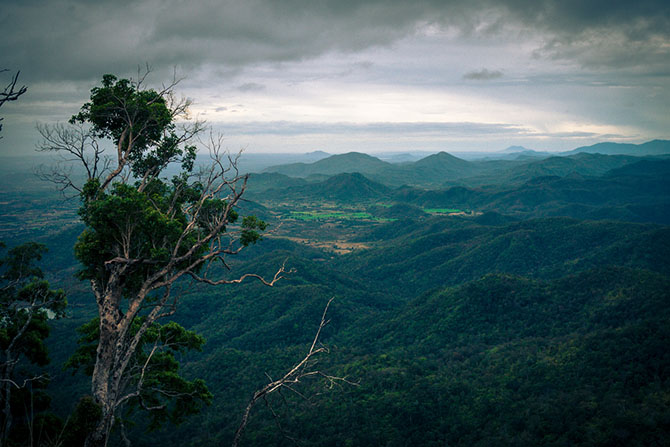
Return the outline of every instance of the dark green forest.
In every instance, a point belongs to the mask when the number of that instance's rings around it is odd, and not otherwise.
[[[547,157],[467,161],[442,152],[416,162],[388,163],[368,155],[352,153],[253,171],[234,217],[256,216],[267,224],[245,219],[245,226],[266,233],[226,264],[236,274],[253,273],[269,277],[284,263],[291,273],[272,287],[253,281],[217,286],[180,280],[175,283],[177,312],[149,330],[139,346],[148,351],[152,343],[171,347],[160,356],[161,373],[151,378],[164,392],[187,389],[198,399],[170,399],[159,413],[141,410],[153,401],[149,397],[118,412],[109,445],[124,445],[124,436],[135,446],[230,446],[253,392],[280,377],[307,354],[327,302],[332,299],[318,345],[328,348],[310,360],[309,368],[317,372],[256,402],[239,445],[364,446],[494,446],[509,445],[660,446],[670,444],[670,163],[668,142],[653,142],[658,154],[619,153],[611,155],[582,151]],[[15,159],[3,165],[0,182],[2,198],[3,281],[11,281],[12,248],[33,240],[38,244],[26,265],[51,293],[67,296],[67,307],[55,306],[57,314],[39,313],[34,339],[41,357],[27,351],[18,374],[43,377],[12,394],[13,427],[6,445],[80,445],[91,427],[90,374],[97,339],[96,304],[73,251],[84,228],[77,200],[69,200],[33,174],[34,166],[49,159]],[[6,350],[12,329],[5,314],[0,340]],[[2,295],[4,309],[12,309],[7,292]]]

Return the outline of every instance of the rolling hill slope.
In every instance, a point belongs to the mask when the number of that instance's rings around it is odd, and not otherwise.
[[[596,144],[589,146],[580,147],[563,154],[569,155],[580,153],[596,153],[610,155],[632,155],[636,156],[661,155],[670,154],[670,140],[654,140],[641,144],[633,144],[606,142]]]
[[[613,160],[608,156],[585,154],[579,157],[604,158],[609,167],[624,163],[622,167],[606,171],[602,176],[585,176],[577,174],[569,174],[563,177],[555,175],[533,177],[520,184],[506,184],[475,188],[455,187],[439,190],[426,190],[415,188],[399,188],[393,192],[393,198],[398,201],[431,208],[456,208],[481,211],[490,211],[522,217],[561,216],[590,219],[609,219],[644,222],[670,223],[670,198],[667,193],[670,189],[670,160],[647,160],[631,157],[617,158]],[[575,160],[559,159],[559,165],[561,169],[568,165],[573,169]],[[544,172],[545,165],[541,163],[542,169],[534,172]],[[588,172],[594,172],[594,168],[587,167]],[[596,168],[600,173],[603,168]]]
[[[390,188],[369,179],[360,173],[343,173],[332,176],[323,181],[304,184],[282,189],[265,190],[260,196],[267,200],[287,200],[316,202],[325,200],[346,203],[359,203],[378,200],[390,196],[391,192]]]
[[[389,290],[399,294],[407,293],[411,295],[437,287],[456,284],[477,278],[488,273],[507,273],[544,278],[556,277],[603,265],[617,265],[643,268],[670,275],[670,262],[666,256],[670,251],[670,234],[667,228],[651,225],[609,222],[587,222],[564,218],[535,219],[502,225],[481,225],[455,218],[450,220],[435,219],[435,224],[403,222],[388,225],[391,236],[396,225],[406,226],[405,230],[379,248],[347,255],[336,260],[337,267],[373,282],[393,278],[388,284]]]
[[[307,177],[315,174],[336,175],[336,174],[357,172],[367,174],[378,173],[387,170],[393,170],[395,166],[390,163],[385,162],[366,154],[354,152],[344,154],[334,155],[313,163],[299,163],[275,166],[265,169],[264,172],[274,172],[294,177]]]

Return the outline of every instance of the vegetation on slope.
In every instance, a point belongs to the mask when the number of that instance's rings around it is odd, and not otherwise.
[[[291,438],[304,445],[664,445],[670,443],[670,359],[668,355],[670,304],[670,241],[667,160],[581,156],[567,159],[572,169],[532,173],[519,184],[502,174],[489,186],[428,189],[382,185],[373,176],[350,173],[307,180],[262,173],[252,201],[244,203],[244,212],[261,215],[290,236],[308,229],[312,243],[342,237],[365,248],[338,256],[311,243],[274,234],[230,265],[237,272],[271,273],[284,261],[298,271],[274,289],[258,286],[217,289],[197,287],[184,290],[175,321],[207,339],[202,351],[181,357],[184,379],[204,378],[213,396],[211,408],[184,424],[145,434],[151,421],[134,416],[130,435],[135,445],[219,445],[229,443],[252,392],[287,370],[308,349],[325,303],[334,298],[323,340],[331,353],[318,359],[320,369],[358,383],[330,389],[320,381],[304,382],[293,392],[274,397],[254,411],[241,445],[294,445]],[[78,395],[86,391],[82,376],[63,374],[60,366],[74,348],[73,328],[85,321],[91,302],[76,286],[71,297],[73,318],[52,323],[52,406],[63,415],[71,411]],[[53,254],[44,264],[54,277],[68,278],[74,268],[70,249],[79,230],[71,229],[45,238]],[[294,213],[367,213],[371,219],[283,220],[289,202]],[[467,216],[429,215],[424,211],[435,207],[477,211]],[[581,162],[588,171],[573,172]]]

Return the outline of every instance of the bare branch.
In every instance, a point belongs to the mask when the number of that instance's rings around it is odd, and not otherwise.
[[[0,94],[0,107],[7,102],[15,101],[28,90],[25,85],[18,88],[17,87],[18,80],[20,72],[21,71],[17,71],[13,78],[12,77],[9,83]],[[0,130],[2,130],[2,120],[4,119],[0,116]],[[6,69],[2,69],[0,72],[9,71]]]
[[[37,129],[43,140],[38,144],[37,151],[53,153],[57,156],[55,165],[48,168],[41,166],[36,174],[42,179],[54,183],[63,194],[69,189],[75,190],[78,195],[82,191],[81,187],[85,181],[102,177],[110,170],[111,160],[100,145],[96,137],[90,129],[81,124],[64,125],[59,123],[52,126],[37,123]],[[73,174],[73,166],[81,166],[85,172],[85,180],[77,179]]]
[[[146,360],[142,366],[140,371],[140,375],[138,381],[135,391],[126,395],[118,400],[115,407],[120,407],[123,403],[131,398],[140,396],[144,382],[144,378],[147,371],[147,368],[153,356],[158,348],[158,340],[156,340]]]
[[[12,385],[17,389],[21,389],[26,387],[28,383],[41,380],[49,379],[51,377],[45,373],[31,378],[24,379],[22,384],[20,385],[12,379],[6,378],[0,378],[0,382],[8,383]]]
[[[272,381],[254,393],[243,414],[242,420],[236,431],[233,441],[232,446],[237,447],[248,422],[251,411],[260,398],[266,400],[267,396],[276,391],[286,388],[296,394],[306,399],[304,395],[296,390],[292,385],[299,383],[301,379],[314,376],[318,376],[326,378],[330,381],[331,387],[333,382],[342,382],[356,386],[359,384],[350,381],[343,377],[330,376],[318,370],[307,369],[311,359],[319,353],[329,351],[323,346],[317,347],[322,330],[330,322],[326,318],[329,307],[334,298],[331,298],[327,303],[324,309],[319,326],[308,351],[304,358],[293,366],[282,378]]]
[[[212,280],[199,276],[193,272],[188,273],[191,277],[197,281],[211,285],[236,284],[243,282],[246,278],[253,278],[258,280],[266,286],[273,287],[280,279],[285,279],[287,275],[294,273],[297,271],[293,268],[286,270],[285,266],[286,260],[284,262],[278,271],[274,275],[272,279],[268,281],[260,275],[256,274],[245,274],[236,279],[228,280],[229,279]]]

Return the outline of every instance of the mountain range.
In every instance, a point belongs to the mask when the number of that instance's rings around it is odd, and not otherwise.
[[[571,151],[555,154],[530,150],[520,146],[512,146],[503,151],[495,160],[489,157],[483,159],[467,161],[444,152],[433,154],[415,161],[391,163],[367,154],[356,152],[328,156],[324,153],[318,153],[317,161],[275,165],[266,168],[261,172],[274,172],[289,176],[306,178],[312,175],[333,175],[348,172],[358,172],[387,185],[420,184],[433,185],[437,183],[487,175],[497,175],[514,166],[524,166],[529,163],[536,163],[522,171],[535,168],[536,172],[529,172],[526,178],[538,175],[560,175],[565,169],[587,175],[598,174],[592,171],[598,166],[588,159],[578,158],[587,155],[649,156],[670,155],[670,140],[654,140],[643,144],[601,143],[590,146],[580,147]],[[602,158],[601,173],[613,168],[612,159]],[[570,165],[584,163],[585,159],[589,166],[588,171]],[[621,165],[626,164],[626,159],[620,158]],[[549,158],[551,162],[541,162],[545,158]],[[400,159],[412,160],[409,156]],[[513,171],[509,176],[515,176]]]
[[[636,156],[659,155],[663,155],[670,154],[670,140],[654,140],[641,144],[618,143],[608,142],[599,143],[589,146],[580,147],[562,154],[569,155],[579,153],[596,153],[608,155],[632,155]]]
[[[312,176],[331,176],[336,174],[357,172],[365,175],[370,179],[391,187],[396,187],[404,184],[431,187],[450,184],[479,185],[495,182],[520,183],[538,176],[556,175],[563,176],[573,173],[581,175],[601,175],[610,170],[640,160],[636,157],[620,154],[633,152],[640,156],[657,156],[661,154],[670,154],[670,141],[656,140],[640,145],[623,145],[616,143],[606,143],[577,149],[560,155],[548,156],[535,152],[521,152],[515,155],[513,159],[484,159],[467,161],[444,152],[433,154],[414,162],[390,163],[367,154],[355,152],[330,156],[311,163],[296,163],[267,167],[262,173],[277,173],[296,178],[308,178]]]
[[[499,184],[484,183],[482,178],[472,186],[451,186],[427,189],[420,186],[393,186],[372,180],[378,178],[392,179],[389,173],[387,177],[354,173],[341,173],[322,180],[295,178],[276,173],[258,174],[250,178],[250,197],[255,200],[280,200],[298,203],[325,200],[374,206],[379,202],[434,209],[447,208],[481,212],[494,212],[517,217],[566,216],[585,219],[610,219],[646,222],[670,223],[670,200],[666,194],[670,189],[670,160],[647,159],[635,157],[583,153],[568,157],[552,157],[515,166],[498,175]],[[424,178],[444,178],[453,173],[452,166],[465,166],[464,172],[474,164],[445,154],[437,154],[405,167]],[[393,212],[394,217],[402,216],[401,207]],[[259,178],[258,189],[254,185],[255,178]],[[383,212],[380,217],[390,216],[390,212]],[[347,159],[350,155],[344,154],[339,159]],[[486,179],[493,181],[491,174]]]

